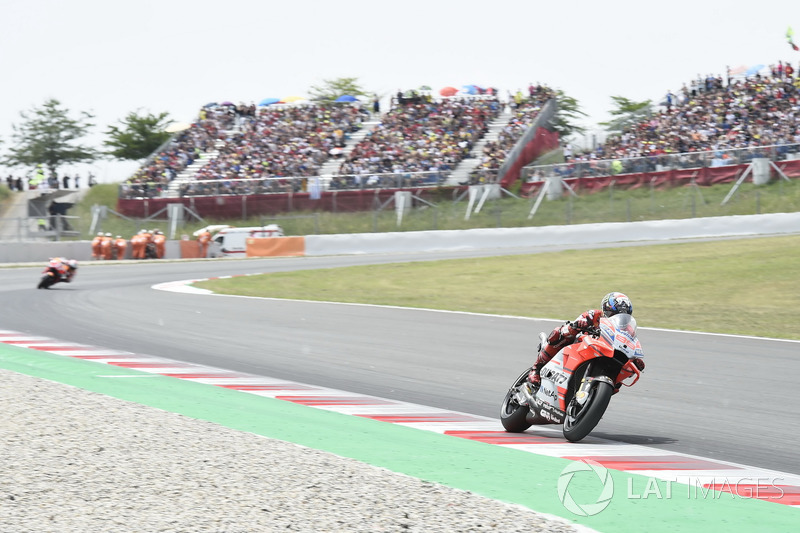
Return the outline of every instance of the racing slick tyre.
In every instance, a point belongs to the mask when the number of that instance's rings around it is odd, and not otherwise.
[[[523,383],[529,376],[530,368],[520,375],[506,394],[501,407],[501,422],[504,428],[507,432],[518,433],[523,432],[533,424],[527,421],[530,410],[528,406],[519,404],[514,397],[517,387]]]
[[[567,406],[566,415],[563,426],[563,434],[566,439],[572,442],[580,441],[594,429],[599,422],[608,406],[614,389],[609,383],[602,381],[595,381],[596,385],[590,389],[589,397],[582,407],[574,397]]]
[[[42,277],[38,285],[37,284],[37,289],[47,289],[51,286],[56,282],[54,276],[47,274]]]

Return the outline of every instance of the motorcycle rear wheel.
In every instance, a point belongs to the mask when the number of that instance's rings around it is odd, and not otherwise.
[[[613,387],[605,381],[595,381],[596,385],[591,389],[590,396],[582,408],[573,397],[568,406],[563,426],[563,434],[566,439],[572,442],[580,441],[594,429],[602,417],[610,401],[613,391]]]
[[[527,421],[530,410],[527,405],[520,405],[514,398],[514,393],[517,387],[523,383],[527,378],[531,369],[528,369],[519,376],[506,394],[501,407],[501,422],[504,428],[507,432],[518,433],[523,432],[533,424]]]

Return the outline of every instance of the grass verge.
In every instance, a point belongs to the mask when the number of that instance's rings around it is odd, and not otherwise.
[[[586,308],[598,306],[603,295],[611,291],[625,292],[633,300],[637,319],[641,326],[795,339],[800,339],[800,323],[792,318],[800,306],[800,235],[764,238],[559,252],[528,255],[394,264],[268,274],[202,282],[195,285],[223,294],[390,305],[569,320]]]

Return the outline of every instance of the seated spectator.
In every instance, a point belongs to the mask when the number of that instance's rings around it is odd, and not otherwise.
[[[476,141],[486,133],[489,122],[500,113],[501,107],[496,98],[469,98],[451,99],[437,102],[427,96],[423,98],[406,98],[397,106],[383,116],[380,124],[362,141],[354,147],[345,161],[340,165],[339,174],[348,178],[333,181],[332,186],[338,188],[356,188],[369,185],[392,187],[407,185],[410,173],[430,172],[436,175],[453,169],[470,151]]]
[[[179,133],[173,138],[165,149],[152,157],[127,180],[127,195],[151,197],[159,194],[168,184],[174,178],[204,152],[212,150],[216,141],[226,129],[232,126],[233,118],[224,107],[202,109],[197,120],[190,128]]]
[[[196,181],[262,179],[265,186],[257,192],[299,191],[301,180],[294,180],[292,185],[274,178],[308,177],[318,175],[320,167],[330,156],[330,150],[342,143],[347,134],[356,131],[361,127],[362,113],[356,106],[301,105],[263,108],[255,117],[249,117],[240,124],[240,129],[231,133],[216,158],[208,162],[195,176]],[[236,187],[227,182],[213,188],[223,194],[237,194],[236,190],[251,190],[239,182]],[[196,194],[209,189],[190,185],[183,187],[182,194]]]
[[[781,74],[730,79],[728,84],[724,85],[721,77],[707,76],[683,85],[681,91],[658,113],[614,136],[593,150],[577,154],[571,161],[622,160],[623,173],[650,171],[667,164],[680,168],[688,168],[744,162],[747,156],[735,161],[729,159],[734,152],[724,152],[764,146],[783,146],[800,142],[798,99],[800,95],[800,78],[794,79],[783,70]],[[790,149],[782,149],[778,153],[786,153]],[[722,152],[729,156],[723,159]]]

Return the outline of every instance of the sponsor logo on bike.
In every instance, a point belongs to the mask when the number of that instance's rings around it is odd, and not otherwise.
[[[550,368],[543,368],[541,372],[541,376],[554,382],[558,384],[563,384],[568,380],[568,376]]]
[[[552,389],[546,387],[542,387],[541,389],[542,393],[554,399],[557,399],[558,395],[556,391]]]

